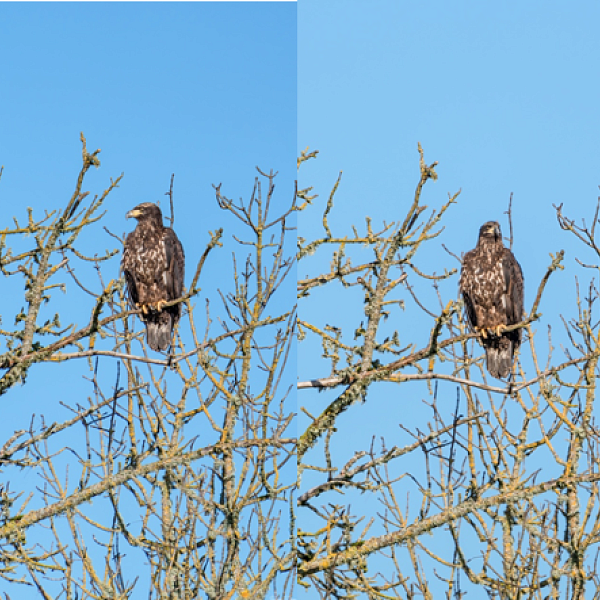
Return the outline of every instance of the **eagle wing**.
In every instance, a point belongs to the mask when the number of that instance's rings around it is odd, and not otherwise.
[[[129,301],[131,306],[135,308],[139,301],[139,295],[135,273],[134,263],[135,259],[135,232],[131,232],[127,237],[124,246],[122,261],[122,265],[129,293]]]
[[[511,251],[506,247],[503,253],[502,262],[503,272],[505,283],[505,293],[503,297],[505,304],[504,309],[506,313],[506,321],[508,325],[519,323],[523,319],[524,305],[524,280],[521,268]]]
[[[473,284],[472,280],[473,276],[472,272],[473,268],[473,264],[472,263],[474,255],[473,250],[464,254],[463,263],[459,284],[459,291],[462,293],[465,305],[467,319],[471,328],[474,328],[478,326],[474,301],[470,293]]]
[[[163,238],[166,256],[166,260],[167,268],[164,273],[164,282],[169,300],[180,298],[183,292],[183,288],[185,265],[185,257],[183,248],[181,243],[174,231],[170,228],[165,228]],[[179,303],[178,307],[180,312],[181,305]]]

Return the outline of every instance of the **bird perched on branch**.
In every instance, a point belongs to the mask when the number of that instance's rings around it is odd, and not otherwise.
[[[521,342],[521,329],[505,332],[506,327],[520,322],[523,317],[524,291],[524,280],[521,268],[510,249],[504,247],[500,227],[497,222],[491,221],[484,224],[480,229],[476,248],[466,253],[463,259],[459,285],[459,289],[464,299],[467,318],[472,330],[481,336],[480,340],[486,352],[487,371],[495,378],[505,378],[511,372],[514,354]]]
[[[182,296],[184,276],[184,253],[182,245],[172,228],[164,227],[161,209],[153,203],[141,203],[126,214],[127,218],[135,218],[138,222],[136,228],[127,236],[124,246],[122,265],[132,306],[141,309],[140,318],[145,322],[148,346],[155,351],[164,351],[170,346],[174,327],[181,315],[181,303],[165,307],[165,304]]]

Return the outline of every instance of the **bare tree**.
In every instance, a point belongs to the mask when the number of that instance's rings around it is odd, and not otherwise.
[[[422,202],[423,186],[436,177],[435,164],[427,165],[420,147],[420,174],[414,196],[400,221],[376,228],[367,216],[364,230],[336,232],[330,222],[339,177],[322,212],[323,235],[314,239],[299,239],[299,340],[322,350],[321,373],[308,373],[300,361],[299,379],[300,411],[307,415],[298,439],[298,467],[301,478],[298,502],[298,568],[300,585],[319,598],[483,598],[600,598],[597,562],[600,537],[599,468],[599,434],[593,414],[600,349],[600,327],[594,311],[599,293],[593,279],[583,284],[577,279],[577,304],[556,323],[543,322],[538,311],[549,277],[563,266],[563,251],[553,253],[546,271],[537,282],[528,276],[527,285],[538,291],[522,322],[513,327],[524,328],[524,341],[512,379],[506,385],[489,378],[477,336],[468,330],[455,286],[461,258],[454,252],[444,253],[434,241],[450,221],[449,212],[458,199],[458,192],[431,211]],[[396,386],[395,401],[416,404],[421,397],[429,416],[423,420],[423,411],[407,410],[399,428],[407,443],[390,446],[373,430],[373,442],[345,456],[339,449],[341,439],[352,439],[348,422],[341,419],[343,412],[365,410],[357,401],[369,402],[378,394],[391,394],[390,384]],[[561,205],[555,209],[560,228],[578,237],[591,257],[579,265],[597,272],[600,252],[596,229],[599,213],[597,207],[590,227],[564,216]],[[428,274],[419,268],[419,261],[435,248],[444,272]],[[299,191],[303,210],[316,210],[315,196],[310,188]],[[402,333],[406,323],[418,324],[422,332],[407,340]],[[326,309],[344,304],[351,317]],[[390,420],[388,414],[375,415],[374,421]],[[317,156],[305,151],[299,162]],[[319,302],[322,310],[311,310],[311,302]],[[321,260],[306,261],[313,254]]]
[[[296,472],[290,351],[296,326],[293,304],[278,300],[289,286],[294,258],[290,237],[296,192],[290,184],[288,204],[274,195],[276,173],[259,172],[249,201],[231,202],[217,185],[215,195],[225,225],[240,221],[236,238],[215,230],[206,248],[185,248],[192,277],[183,297],[170,303],[183,303],[184,312],[175,335],[171,357],[148,352],[137,310],[129,310],[123,280],[117,272],[122,239],[106,230],[106,239],[117,245],[102,256],[86,256],[78,245],[101,219],[120,177],[92,199],[82,186],[88,169],[99,166],[99,151],[88,153],[83,135],[83,162],[72,197],[60,208],[39,216],[29,210],[25,225],[19,219],[1,231],[0,266],[8,279],[25,278],[24,308],[16,316],[14,329],[0,330],[5,349],[1,357],[0,392],[6,402],[18,383],[43,364],[57,370],[61,362],[72,361],[89,380],[89,397],[74,396],[67,384],[62,391],[62,419],[50,424],[21,407],[25,427],[4,440],[0,452],[3,482],[0,495],[1,588],[18,598],[27,585],[44,598],[130,598],[209,599],[289,597],[293,587],[294,535],[290,512]],[[229,248],[233,257],[233,277],[218,282],[221,307],[198,303],[204,264]],[[73,306],[87,306],[89,321],[82,327],[61,324]],[[173,179],[169,194],[173,222]],[[55,309],[55,316],[44,321],[42,315]],[[63,299],[55,293],[69,285]],[[24,251],[12,250],[27,243]]]

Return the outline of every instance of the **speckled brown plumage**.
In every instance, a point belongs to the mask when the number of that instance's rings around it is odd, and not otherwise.
[[[524,280],[521,268],[510,249],[504,247],[499,224],[493,221],[485,223],[480,229],[477,247],[464,255],[459,284],[459,289],[464,299],[468,321],[472,329],[481,334],[481,342],[486,351],[487,369],[494,378],[505,378],[511,373],[514,353],[521,343],[521,329],[509,332],[502,332],[502,327],[518,323],[523,317]]]
[[[143,309],[139,316],[146,324],[148,345],[155,351],[162,351],[167,349],[171,343],[173,329],[181,315],[181,304],[163,308],[159,302],[167,302],[181,297],[183,289],[185,256],[181,243],[172,229],[163,226],[162,213],[157,205],[150,203],[142,203],[130,211],[126,216],[138,219],[137,227],[127,236],[124,247],[122,263],[132,306]]]

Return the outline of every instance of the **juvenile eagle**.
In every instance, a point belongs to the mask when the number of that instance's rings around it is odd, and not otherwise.
[[[476,248],[466,253],[463,259],[459,285],[459,289],[464,299],[468,321],[472,329],[481,336],[481,343],[486,350],[487,369],[491,376],[498,378],[506,378],[511,371],[514,353],[521,343],[521,329],[502,333],[506,327],[520,322],[523,316],[524,280],[521,268],[510,249],[504,247],[500,227],[497,222],[491,221],[484,224],[480,229]]]
[[[163,308],[165,303],[181,297],[184,278],[184,251],[181,243],[172,229],[163,225],[162,212],[154,203],[142,203],[127,213],[126,218],[136,218],[138,223],[135,229],[127,236],[124,246],[122,265],[129,293],[130,303],[136,308],[141,308],[140,318],[145,322],[148,346],[155,351],[165,351],[171,343],[173,329],[181,315],[181,304]]]

